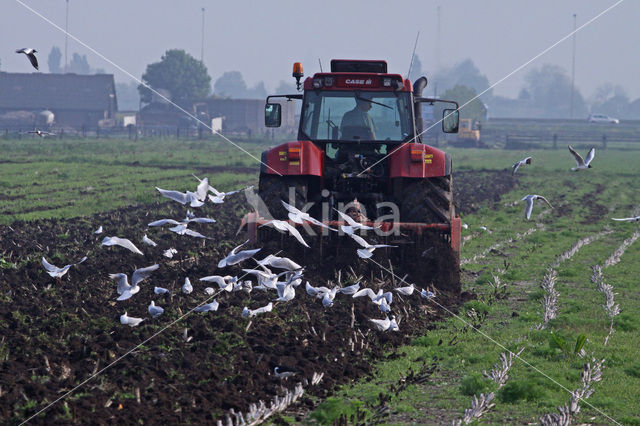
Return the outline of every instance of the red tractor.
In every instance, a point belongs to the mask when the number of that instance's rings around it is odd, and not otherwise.
[[[284,143],[262,153],[262,163],[259,181],[259,194],[268,212],[257,211],[249,220],[249,234],[254,240],[260,237],[256,229],[269,218],[288,219],[283,200],[326,224],[336,227],[342,223],[336,210],[346,212],[360,222],[378,226],[378,236],[371,237],[401,246],[386,252],[414,274],[424,274],[435,286],[447,291],[459,292],[460,219],[456,214],[452,197],[452,167],[450,154],[421,143],[422,126],[421,111],[422,103],[447,102],[455,106],[443,111],[442,130],[448,134],[458,131],[458,106],[457,102],[421,97],[428,80],[423,76],[413,84],[398,74],[387,73],[387,61],[331,60],[331,73],[317,73],[301,82],[303,76],[301,63],[294,64],[294,73],[301,94],[276,95],[267,97],[265,111],[266,127],[278,127],[281,123],[281,105],[272,99],[302,100],[297,141]],[[332,238],[333,233],[323,229],[324,238]]]

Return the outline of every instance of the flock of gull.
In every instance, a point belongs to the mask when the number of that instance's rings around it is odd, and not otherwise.
[[[201,290],[204,295],[215,296],[223,293],[260,291],[274,294],[267,305],[252,309],[245,305],[241,312],[241,317],[250,318],[271,312],[276,304],[289,302],[294,299],[302,283],[306,294],[321,303],[324,308],[332,308],[336,297],[367,298],[380,309],[383,319],[370,318],[371,326],[379,331],[397,331],[399,327],[395,316],[390,314],[394,291],[399,296],[410,297],[416,289],[413,284],[388,291],[361,288],[360,281],[344,287],[339,283],[331,288],[324,286],[314,286],[304,279],[305,268],[291,259],[270,254],[259,260],[254,257],[263,249],[242,249],[250,241],[246,241],[230,251],[216,266],[221,270],[253,260],[252,264],[242,269],[243,276],[219,275],[204,276],[198,279],[205,287]],[[208,178],[200,179],[196,177],[199,182],[195,191],[182,192],[157,188],[160,195],[184,205],[196,208],[203,206],[207,200],[215,204],[223,203],[226,196],[242,191],[242,189],[225,193],[218,191],[210,185]],[[161,267],[158,263],[135,270],[131,275],[121,272],[109,274],[109,278],[116,283],[117,301],[121,302],[130,299],[140,292],[141,284],[148,279]],[[169,226],[168,230],[180,235],[203,239],[210,238],[187,227],[192,223],[207,224],[216,223],[215,219],[198,217],[188,210],[184,219],[165,218],[148,223],[149,228]],[[339,228],[362,247],[357,250],[358,256],[364,259],[371,258],[374,249],[394,246],[370,243],[354,232],[358,230],[371,230],[376,228],[358,223],[347,214],[337,211],[345,221]],[[282,201],[292,222],[299,224],[307,222],[338,232],[293,206]],[[287,221],[273,219],[261,226],[270,226],[297,239],[304,247],[309,247],[298,230]],[[119,246],[139,255],[145,255],[130,239],[116,236],[106,236],[102,241],[101,246]],[[51,264],[43,256],[42,264],[50,276],[60,280],[71,268],[84,262],[87,258],[61,268]],[[148,318],[132,316],[126,311],[120,317],[121,324],[134,327],[139,325]],[[193,308],[194,312],[204,313],[219,310],[218,298],[214,298],[212,302],[201,304]],[[152,319],[161,316],[165,310],[157,300],[151,300],[148,306],[148,314]],[[167,288],[154,286],[154,294],[161,300],[167,300],[165,296],[171,293]],[[188,294],[194,292],[194,286],[187,276],[181,288],[181,293]],[[426,289],[415,291],[423,299],[435,298],[435,293]],[[145,245],[158,246],[145,234],[141,241]],[[162,254],[171,258],[177,251],[170,247]],[[99,235],[105,231],[101,225],[93,234]]]

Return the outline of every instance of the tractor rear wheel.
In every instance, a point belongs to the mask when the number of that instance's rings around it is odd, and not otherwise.
[[[431,223],[450,223],[451,219],[455,216],[452,194],[452,188],[451,175],[447,176],[420,179],[404,179],[401,195],[402,204],[401,209],[401,221],[406,222]]]
[[[260,176],[259,187],[259,195],[273,219],[288,220],[287,211],[281,203],[282,200],[299,208],[303,208],[307,201],[308,185],[306,179],[303,177],[278,176],[264,174]],[[266,212],[259,212],[263,216],[267,219]]]

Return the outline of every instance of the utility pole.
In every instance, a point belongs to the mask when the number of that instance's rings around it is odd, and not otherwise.
[[[67,72],[68,62],[68,58],[67,54],[68,48],[68,30],[69,8],[69,0],[66,0],[66,12],[65,33],[65,48],[64,52],[65,60],[64,70],[65,74]]]
[[[204,7],[201,9],[202,13],[202,30],[201,49],[201,62],[203,62],[204,48],[204,40],[205,20],[205,9]]]
[[[572,57],[572,73],[571,77],[570,112],[570,118],[573,119],[574,117],[574,93],[575,71],[575,62],[576,40],[576,14],[573,14],[573,24]]]

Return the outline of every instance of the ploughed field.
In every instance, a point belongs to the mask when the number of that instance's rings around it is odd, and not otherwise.
[[[217,223],[188,226],[212,239],[207,241],[169,232],[166,228],[147,228],[147,223],[164,218],[183,218],[187,208],[157,196],[156,202],[67,219],[19,220],[0,227],[0,416],[3,423],[18,424],[54,403],[31,420],[35,423],[177,423],[222,421],[230,409],[246,413],[251,403],[268,402],[302,382],[305,394],[295,405],[304,411],[313,408],[340,385],[370,374],[376,361],[385,357],[389,350],[422,335],[448,314],[416,292],[410,296],[394,295],[392,310],[399,320],[399,332],[381,332],[373,329],[369,319],[385,317],[369,299],[338,294],[332,307],[324,308],[320,300],[305,294],[304,281],[314,286],[346,286],[360,280],[362,287],[391,289],[407,285],[398,280],[405,275],[403,264],[390,264],[383,250],[376,251],[372,261],[359,259],[347,243],[337,258],[302,248],[280,253],[277,241],[265,241],[258,260],[270,254],[287,255],[307,268],[293,301],[274,303],[273,311],[250,318],[240,316],[244,306],[255,309],[275,300],[275,292],[216,292],[219,310],[205,313],[190,312],[194,307],[214,299],[203,291],[209,284],[197,280],[208,275],[244,275],[242,268],[256,268],[252,259],[231,267],[217,268],[217,263],[246,238],[236,234],[242,217],[251,208],[241,193],[218,205],[207,204],[195,214],[215,218]],[[470,213],[486,202],[493,203],[516,182],[505,172],[467,171],[454,175],[455,199],[460,211]],[[161,267],[140,284],[141,290],[129,300],[117,301],[116,284],[108,274],[125,273],[157,263]],[[432,288],[440,305],[454,309],[472,296],[434,288],[432,277],[412,274],[405,279],[419,288]],[[42,256],[59,267],[87,257],[86,261],[72,268],[60,281],[48,276],[41,263]],[[118,246],[99,246],[105,236],[129,237],[144,253],[143,257]],[[138,327],[123,326],[118,318],[124,313],[145,319]],[[274,366],[293,368],[298,374],[285,380],[274,376]],[[146,311],[151,299],[166,311],[154,320]],[[188,276],[195,290],[190,294],[183,294],[181,287]],[[145,233],[158,244],[156,248],[139,243]],[[169,288],[170,295],[154,295],[153,286]],[[162,255],[170,246],[178,251],[171,259]],[[310,383],[315,373],[324,375],[318,384]],[[149,182],[148,192],[153,195],[155,182]],[[214,183],[217,176],[209,170],[207,174]],[[224,170],[233,176],[233,166]],[[93,234],[102,225],[104,233]]]

